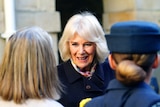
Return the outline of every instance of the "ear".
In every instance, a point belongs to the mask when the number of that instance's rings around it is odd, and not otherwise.
[[[116,69],[116,65],[117,65],[114,60],[112,56],[112,55],[111,53],[108,57],[110,67],[114,70]]]
[[[153,62],[152,68],[157,68],[159,64],[160,60],[160,56],[157,56],[155,59],[154,64]]]

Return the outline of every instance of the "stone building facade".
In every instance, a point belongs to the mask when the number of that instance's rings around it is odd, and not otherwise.
[[[34,25],[42,27],[44,29],[52,35],[54,41],[55,53],[57,61],[57,65],[59,63],[58,61],[59,57],[58,56],[58,50],[57,46],[58,40],[58,33],[62,31],[61,24],[60,15],[61,17],[61,12],[57,11],[56,8],[56,0],[13,0],[14,5],[15,19],[15,30],[25,26],[30,26]],[[106,33],[110,31],[110,26],[116,22],[120,21],[131,20],[142,20],[154,22],[160,25],[160,11],[159,0],[102,0],[103,6],[102,21],[102,25]],[[5,13],[4,6],[5,0],[0,0],[0,35],[1,33],[0,40],[0,60],[1,60],[3,53],[6,40],[6,37],[1,36],[5,33],[6,28],[5,21]],[[160,84],[160,73],[158,69],[157,69],[154,75],[158,77],[158,80]]]
[[[105,30],[109,30],[111,25],[116,22],[118,21],[133,20],[142,20],[154,22],[160,25],[160,8],[159,3],[158,5],[159,0],[103,0],[104,9],[103,18],[103,28],[104,26]]]
[[[15,8],[14,13],[15,11],[15,30],[16,30],[23,27],[28,26],[39,26],[41,27],[52,35],[54,41],[55,53],[57,62],[58,64],[57,43],[58,39],[57,38],[57,33],[60,32],[61,28],[60,27],[60,14],[59,12],[55,10],[55,0],[13,0],[14,2],[14,4],[13,4]],[[2,56],[5,44],[6,38],[7,37],[2,37],[3,33],[5,33],[5,27],[6,29],[5,22],[4,0],[0,0],[0,31],[1,35],[0,44],[0,57],[1,55]],[[1,57],[0,58],[1,60]]]

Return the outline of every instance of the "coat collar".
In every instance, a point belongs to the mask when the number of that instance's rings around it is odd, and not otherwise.
[[[68,64],[64,64],[64,67],[65,73],[70,84],[71,83],[72,83],[79,79],[83,77],[83,76],[76,71],[72,65],[70,60],[69,59],[66,63]],[[95,76],[97,75],[101,80],[104,80],[104,73],[102,67],[99,67],[99,64],[97,64],[95,73],[92,75]]]

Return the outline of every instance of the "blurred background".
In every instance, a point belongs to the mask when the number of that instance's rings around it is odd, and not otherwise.
[[[65,25],[68,19],[74,14],[84,11],[90,11],[96,16],[103,27],[105,32],[108,33],[112,24],[116,22],[130,20],[141,20],[154,22],[160,25],[160,11],[159,0],[0,0],[0,55],[0,60],[1,60],[3,53],[5,45],[5,43],[10,35],[14,33],[16,30],[22,27],[29,26],[39,26],[41,27],[51,34],[54,41],[54,46],[57,64],[61,62],[61,60],[59,56],[57,44],[59,39],[61,36]],[[154,76],[153,83],[155,86],[157,85],[155,81],[157,79],[158,83],[160,83],[160,67],[157,69],[155,69]]]

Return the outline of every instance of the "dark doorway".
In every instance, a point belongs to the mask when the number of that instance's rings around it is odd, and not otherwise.
[[[103,1],[101,0],[56,0],[56,11],[59,11],[61,16],[61,31],[58,35],[58,38],[60,38],[62,34],[64,28],[66,24],[66,23],[71,16],[77,13],[85,11],[89,11],[95,15],[101,24],[102,24],[102,20],[103,6]],[[60,56],[59,58],[59,62],[61,62]]]

